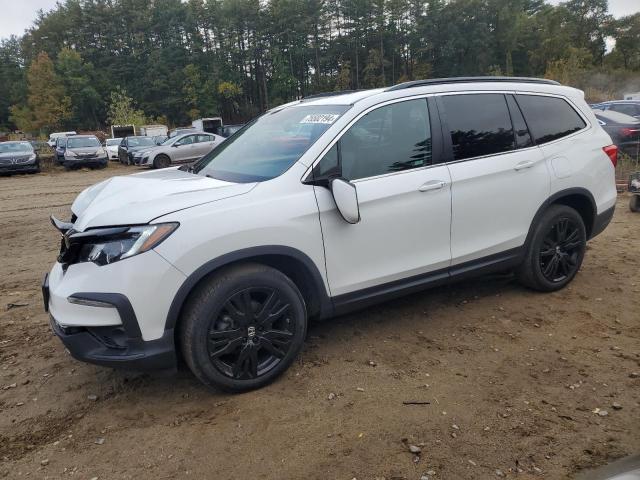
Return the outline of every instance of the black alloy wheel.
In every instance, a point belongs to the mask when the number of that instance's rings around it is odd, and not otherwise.
[[[235,379],[254,379],[267,373],[277,366],[291,348],[296,326],[290,317],[290,304],[283,300],[279,292],[271,287],[249,287],[231,295],[224,303],[222,309],[212,322],[208,334],[208,353],[215,368],[225,376]]]
[[[584,242],[581,237],[579,227],[570,219],[565,217],[561,217],[552,225],[542,243],[539,254],[540,269],[545,278],[551,282],[561,282],[570,276],[574,274],[578,267],[578,260],[584,247]]]
[[[587,234],[583,218],[575,209],[566,205],[556,204],[547,208],[535,222],[526,244],[524,258],[517,271],[518,278],[522,284],[532,289],[544,292],[556,291],[561,289],[574,279],[580,268],[586,251]]]
[[[246,391],[267,385],[291,365],[302,348],[307,329],[307,314],[305,301],[296,284],[282,272],[266,265],[254,263],[232,265],[212,275],[200,284],[191,295],[185,306],[178,325],[178,337],[183,358],[196,377],[206,385],[234,392]]]

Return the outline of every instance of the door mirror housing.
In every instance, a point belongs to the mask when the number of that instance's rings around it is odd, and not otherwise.
[[[355,185],[341,178],[337,178],[330,181],[330,189],[337,207],[337,208],[344,220],[351,224],[357,224],[360,220],[360,214],[357,194],[357,190]]]

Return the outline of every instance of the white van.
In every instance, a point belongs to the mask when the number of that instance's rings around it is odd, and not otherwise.
[[[47,142],[48,145],[53,148],[56,144],[56,139],[60,137],[68,136],[72,135],[76,135],[76,131],[69,131],[67,132],[59,132],[51,133]]]

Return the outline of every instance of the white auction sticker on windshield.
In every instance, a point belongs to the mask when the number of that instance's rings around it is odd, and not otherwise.
[[[331,124],[341,115],[337,114],[309,114],[302,119],[299,123],[304,124]]]

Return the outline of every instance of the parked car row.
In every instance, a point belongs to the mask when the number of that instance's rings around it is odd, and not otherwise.
[[[131,135],[120,138],[109,138],[103,143],[94,135],[82,135],[75,131],[55,132],[51,134],[48,141],[18,141],[0,142],[0,172],[40,172],[40,152],[46,156],[46,152],[50,147],[54,152],[54,162],[69,169],[78,167],[105,168],[109,160],[117,161],[129,165],[142,165],[154,168],[163,168],[176,164],[191,163],[201,158],[243,127],[243,124],[223,125],[220,119],[217,123],[210,119],[200,119],[210,121],[202,124],[209,129],[215,127],[216,134],[201,130],[195,126],[175,128],[166,135],[150,135],[161,131],[141,127],[140,131],[149,135]]]
[[[195,131],[194,132],[181,134],[167,138],[162,144],[156,145],[147,137],[129,137],[123,140],[119,148],[119,158],[121,162],[130,165],[147,166],[153,168],[165,168],[175,164],[191,163],[201,158],[222,143],[226,138],[214,134]]]

